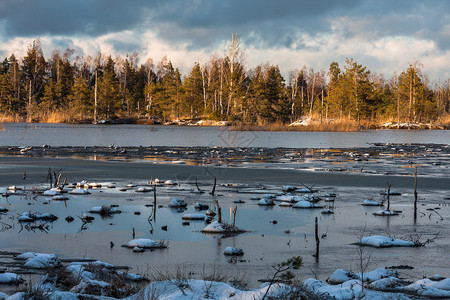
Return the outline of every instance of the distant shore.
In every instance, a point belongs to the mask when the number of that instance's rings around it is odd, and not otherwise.
[[[354,132],[362,130],[391,129],[398,130],[450,130],[450,123],[416,122],[387,122],[375,123],[368,121],[363,121],[359,122],[344,120],[325,120],[304,118],[290,123],[271,123],[263,125],[252,123],[208,120],[204,119],[182,119],[164,122],[152,119],[140,118],[118,118],[114,119],[104,119],[96,121],[92,119],[57,121],[55,122],[46,120],[31,122],[28,123],[47,123],[80,124],[113,125],[124,124],[151,125],[164,126],[203,126],[228,127],[232,130],[237,131],[317,131],[340,132]],[[26,122],[26,120],[16,119],[1,118],[0,123],[9,123]]]

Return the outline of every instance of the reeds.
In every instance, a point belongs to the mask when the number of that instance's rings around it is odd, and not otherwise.
[[[0,122],[10,123],[19,122],[23,122],[24,120],[24,118],[20,116],[20,115],[16,113],[17,114],[0,113]]]

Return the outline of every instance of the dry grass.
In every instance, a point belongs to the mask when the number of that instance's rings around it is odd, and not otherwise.
[[[442,116],[438,119],[437,123],[442,125],[446,127],[446,128],[450,128],[450,114],[447,114]]]
[[[0,113],[0,122],[10,123],[19,122],[23,122],[24,120],[25,119],[18,114],[14,114]]]
[[[53,112],[42,114],[36,116],[40,123],[72,123],[73,121],[73,115],[70,113],[62,111],[51,111]]]
[[[307,125],[295,126],[289,126],[289,124],[285,124],[280,122],[277,122],[265,125],[259,125],[243,123],[233,124],[230,130],[245,131],[317,131],[340,132],[353,132],[361,130],[361,129],[370,128],[368,122],[359,122],[352,120],[348,119],[334,120],[328,120],[322,119],[322,122],[319,117],[319,119],[314,119],[311,123]]]

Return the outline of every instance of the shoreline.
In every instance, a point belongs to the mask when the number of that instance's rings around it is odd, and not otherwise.
[[[228,128],[232,131],[257,131],[282,132],[293,131],[316,132],[356,132],[366,130],[430,130],[450,130],[450,124],[431,123],[405,123],[397,124],[392,122],[380,124],[346,124],[335,123],[323,124],[316,121],[310,124],[291,125],[297,123],[287,124],[275,124],[261,125],[253,124],[231,123],[227,121],[221,121],[201,120],[197,121],[187,120],[180,120],[170,121],[164,124],[156,123],[151,120],[132,119],[102,120],[95,123],[89,120],[77,122],[28,122],[24,120],[12,121],[5,119],[0,120],[0,130],[1,124],[6,123],[51,124],[84,125],[96,125],[100,126],[119,125],[146,125],[170,127],[186,126],[197,127],[219,127]]]

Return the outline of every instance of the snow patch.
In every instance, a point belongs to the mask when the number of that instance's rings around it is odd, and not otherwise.
[[[386,247],[412,247],[416,246],[414,242],[382,236],[374,235],[376,236],[370,236],[364,237],[360,239],[360,244],[379,248]]]

